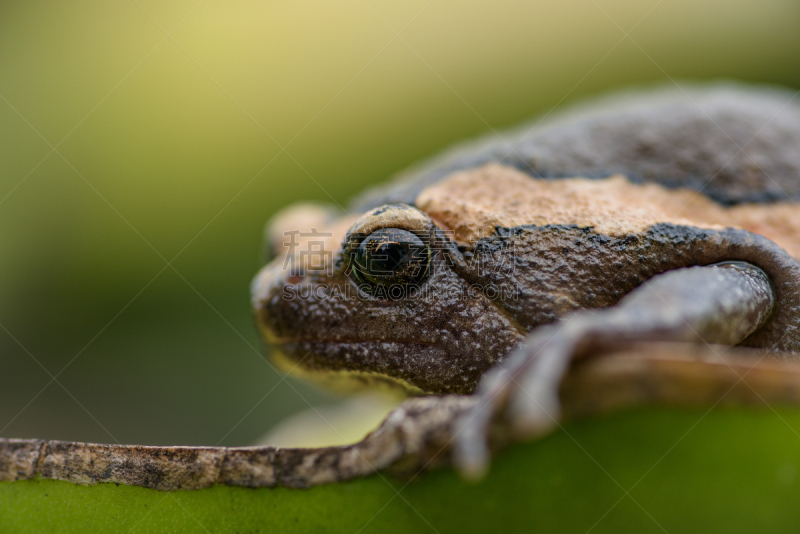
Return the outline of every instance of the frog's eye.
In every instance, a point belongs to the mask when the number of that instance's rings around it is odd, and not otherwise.
[[[353,252],[350,272],[361,288],[376,296],[395,299],[407,295],[427,278],[429,274],[431,258],[431,251],[429,246],[415,234],[407,230],[396,228],[382,228],[374,231],[362,240]]]

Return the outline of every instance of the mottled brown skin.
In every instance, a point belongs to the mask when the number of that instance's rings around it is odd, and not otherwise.
[[[471,392],[482,374],[538,325],[551,323],[578,309],[610,307],[645,280],[668,270],[729,260],[747,261],[765,270],[775,286],[779,308],[770,322],[749,338],[745,344],[799,353],[800,271],[788,251],[800,251],[800,234],[790,233],[800,222],[800,210],[794,202],[800,191],[800,107],[788,93],[722,88],[695,91],[682,103],[670,94],[639,97],[638,107],[602,113],[588,112],[518,136],[515,150],[505,153],[499,140],[455,153],[356,203],[358,207],[379,205],[361,216],[375,228],[391,226],[381,202],[406,202],[397,206],[419,209],[415,228],[425,235],[441,229],[432,275],[419,295],[397,300],[377,299],[352,291],[345,298],[331,299],[329,290],[343,293],[354,284],[346,274],[346,245],[335,248],[337,265],[331,277],[311,272],[290,284],[272,267],[254,284],[254,306],[265,336],[288,358],[288,368],[308,374],[345,371],[392,378],[423,392]],[[291,291],[323,287],[321,299],[284,299],[287,285]],[[475,285],[499,289],[514,298],[498,299],[481,293],[466,296]],[[341,224],[330,244],[344,239]],[[752,204],[767,198],[774,203]],[[778,241],[779,246],[754,231]]]
[[[122,483],[164,490],[201,488],[216,484],[298,488],[350,479],[387,468],[412,474],[432,466],[452,463],[473,474],[482,467],[485,441],[492,447],[541,434],[562,418],[651,403],[694,406],[776,403],[800,406],[800,269],[795,259],[800,252],[800,105],[784,90],[725,87],[646,93],[569,112],[552,121],[458,149],[355,201],[352,211],[339,217],[332,209],[303,206],[276,216],[266,235],[274,259],[253,282],[253,305],[261,328],[283,368],[328,382],[396,383],[415,393],[458,393],[408,399],[365,439],[349,446],[312,449],[124,446],[0,439],[0,481],[50,477],[84,484]],[[404,298],[382,299],[359,290],[348,270],[350,253],[370,231],[387,227],[405,229],[425,238],[432,248],[431,276]],[[333,254],[329,272],[316,270],[303,258],[289,273],[283,264],[287,230],[331,232],[321,240]],[[752,347],[735,348],[706,345],[707,341]],[[316,238],[300,237],[300,249]]]
[[[653,276],[671,270],[726,261],[743,261],[756,265],[768,274],[775,288],[778,306],[767,323],[745,341],[743,345],[768,348],[789,352],[800,352],[800,270],[794,260],[773,243],[761,237],[736,229],[711,230],[665,223],[651,226],[647,231],[622,238],[614,238],[598,234],[592,230],[567,226],[519,227],[512,229],[498,229],[496,236],[479,240],[475,254],[489,254],[498,249],[518,259],[514,269],[514,279],[505,278],[502,270],[496,269],[484,274],[468,267],[462,272],[464,276],[481,283],[493,283],[502,287],[507,284],[520,290],[520,298],[502,303],[503,307],[514,321],[529,331],[540,325],[551,323],[578,309],[604,308],[615,304],[624,296]]]
[[[602,178],[622,173],[635,183],[658,183],[671,189],[684,188],[698,191],[722,205],[800,200],[800,103],[794,91],[772,87],[754,87],[731,84],[692,87],[683,85],[679,88],[622,92],[562,111],[545,120],[535,120],[511,131],[492,135],[458,146],[398,176],[396,181],[367,192],[353,201],[352,210],[361,213],[382,204],[413,203],[422,190],[456,171],[475,168],[498,161],[532,176],[553,180],[566,177]]]
[[[286,297],[282,286],[274,288],[259,310],[260,322],[287,353],[298,356],[297,365],[308,371],[346,370],[368,371],[400,379],[424,391],[442,393],[471,393],[482,373],[522,340],[523,334],[540,325],[551,323],[577,309],[609,307],[653,275],[677,268],[735,260],[751,262],[767,272],[775,286],[780,306],[769,322],[744,344],[792,352],[800,351],[797,332],[800,307],[800,272],[794,260],[778,247],[763,238],[736,229],[709,230],[660,223],[641,233],[617,239],[599,234],[590,229],[564,226],[497,228],[494,236],[477,241],[474,248],[449,266],[440,250],[435,271],[427,282],[436,291],[421,291],[402,302],[373,299],[350,290],[351,299],[330,298],[336,292],[345,295],[351,282],[342,269],[331,277],[312,275],[302,282],[324,289],[320,298],[312,301]],[[511,298],[495,301],[478,292],[478,298],[468,298],[469,285],[492,286]]]
[[[482,399],[471,413],[463,441],[485,440],[490,418],[511,410],[503,419],[521,434],[535,435],[559,418],[558,386],[572,357],[587,355],[586,347],[601,347],[599,339],[636,341],[634,314],[629,324],[613,323],[602,333],[603,316],[582,315],[581,310],[609,308],[662,273],[732,261],[744,262],[766,274],[772,287],[749,292],[747,279],[730,277],[731,290],[747,294],[741,305],[760,310],[742,337],[721,337],[719,341],[781,352],[786,360],[796,360],[800,349],[800,268],[791,255],[800,251],[798,230],[800,187],[800,108],[790,92],[720,87],[677,93],[643,95],[612,110],[585,110],[554,122],[455,151],[358,200],[354,209],[366,211],[337,248],[332,273],[305,272],[290,279],[268,267],[254,283],[254,306],[265,337],[284,354],[288,369],[306,374],[357,373],[391,378],[420,391],[435,393],[471,393],[491,367],[492,379],[477,391]],[[343,290],[353,285],[347,271],[351,249],[370,232],[357,232],[358,225],[389,229],[402,211],[416,214],[407,229],[430,238],[434,254],[431,278],[418,290],[400,298],[377,299],[364,292]],[[727,292],[713,277],[671,276],[670,280],[689,296],[678,303],[680,315],[692,309],[692,288],[683,285],[699,283],[697,298],[715,302]],[[720,317],[747,322],[748,313],[725,315],[711,307],[705,316],[684,315],[698,342],[707,342],[721,326],[703,330]],[[671,312],[654,303],[644,311],[647,324],[669,323]],[[683,328],[654,327],[661,337],[643,333],[643,339],[684,340]],[[587,328],[541,330],[545,326],[575,314]],[[312,299],[284,298],[287,288],[328,288]],[[546,390],[551,397],[526,401],[522,383]],[[457,459],[468,471],[486,460]],[[502,363],[527,334],[531,336],[506,364]],[[347,296],[330,299],[329,289]]]
[[[358,291],[347,272],[348,264],[340,258],[333,275],[311,272],[300,282],[287,285],[279,281],[261,287],[265,294],[257,296],[259,322],[271,338],[288,356],[301,355],[293,362],[307,372],[321,372],[326,379],[329,371],[367,372],[390,377],[423,391],[464,393],[472,390],[485,369],[522,340],[524,334],[505,312],[480,295],[472,299],[468,293],[469,283],[448,266],[458,253],[438,228],[416,210],[393,210],[376,215],[395,226],[415,229],[421,235],[425,234],[434,245],[433,272],[421,290],[400,301],[374,298]],[[414,213],[412,219],[400,223],[394,215],[397,211]],[[357,222],[345,242],[363,234]],[[294,296],[305,289],[312,291],[313,298],[303,299]],[[367,214],[366,222],[375,220]]]

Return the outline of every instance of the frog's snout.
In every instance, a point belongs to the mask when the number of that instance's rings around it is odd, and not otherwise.
[[[342,251],[342,243],[348,229],[357,217],[353,214],[343,214],[332,206],[305,203],[291,206],[275,214],[267,224],[264,233],[265,255],[272,259],[256,276],[251,284],[252,307],[260,330],[269,342],[280,343],[310,337],[316,338],[327,337],[325,325],[331,321],[332,295],[343,288],[349,289],[348,284],[343,284],[341,273],[336,273],[336,262]]]

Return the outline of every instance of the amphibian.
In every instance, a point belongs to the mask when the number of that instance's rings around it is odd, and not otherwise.
[[[493,421],[509,434],[530,437],[552,430],[561,416],[559,388],[572,362],[640,342],[688,342],[746,346],[793,361],[800,356],[800,233],[800,103],[790,91],[733,85],[625,95],[564,114],[559,118],[460,147],[355,200],[347,214],[307,204],[284,211],[273,219],[267,233],[275,259],[253,280],[253,304],[259,325],[284,369],[328,382],[393,383],[413,393],[443,395],[428,402],[458,402],[459,396],[473,396],[455,421],[445,421],[454,440],[456,465],[469,474],[480,474],[488,461],[486,438]],[[300,254],[323,249],[327,255]]]
[[[560,118],[458,148],[357,199],[347,213],[319,206],[296,206],[276,216],[266,232],[275,259],[257,275],[252,285],[254,313],[276,360],[287,369],[328,382],[358,384],[390,383],[420,396],[404,401],[374,432],[352,445],[311,449],[260,447],[157,447],[0,439],[0,480],[50,478],[85,484],[104,483],[139,485],[162,490],[197,489],[216,485],[304,487],[365,476],[386,468],[411,471],[452,462],[467,474],[478,475],[487,467],[490,445],[542,435],[566,417],[649,403],[714,406],[720,403],[800,405],[800,218],[800,104],[793,93],[773,89],[721,86],[626,95],[563,114]]]

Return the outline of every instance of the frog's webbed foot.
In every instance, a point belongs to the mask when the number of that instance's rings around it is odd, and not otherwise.
[[[490,454],[487,442],[491,426],[506,439],[534,438],[548,433],[558,426],[561,418],[561,405],[558,392],[561,380],[576,354],[576,349],[581,341],[591,341],[591,334],[587,331],[581,331],[581,325],[591,322],[575,315],[570,321],[540,328],[526,340],[525,345],[515,351],[483,377],[476,392],[477,402],[458,422],[455,429],[454,464],[469,478],[479,478],[483,476],[488,466]]]
[[[773,290],[766,273],[748,263],[731,262],[712,266],[675,270],[656,276],[632,292],[614,307],[598,311],[582,311],[565,318],[562,322],[538,328],[528,337],[523,345],[483,376],[475,393],[478,402],[455,422],[454,464],[469,478],[478,478],[485,473],[490,458],[488,442],[489,435],[519,439],[530,439],[546,434],[558,426],[561,418],[559,387],[573,360],[597,354],[604,350],[642,341],[685,341],[734,345],[744,340],[768,319],[774,305]]]

